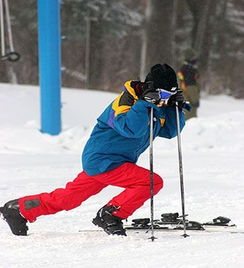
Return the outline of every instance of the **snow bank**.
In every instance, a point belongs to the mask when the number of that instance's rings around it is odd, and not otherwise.
[[[16,237],[11,234],[5,222],[0,221],[0,267],[31,267],[112,267],[137,267],[154,268],[158,267],[183,268],[198,267],[205,268],[230,267],[241,268],[244,264],[244,234],[201,234],[195,233],[185,240],[177,233],[155,234],[159,238],[153,243],[148,240],[149,233],[136,237],[116,237],[108,236],[104,233],[78,233],[79,229],[96,229],[91,222],[98,209],[122,189],[107,186],[102,192],[86,201],[81,207],[68,212],[62,212],[55,215],[43,217],[29,226],[29,237]],[[37,87],[27,86],[11,86],[7,84],[0,84],[0,204],[20,196],[43,192],[48,192],[58,187],[63,187],[69,180],[73,180],[80,171],[80,154],[97,117],[114,98],[116,94],[95,91],[63,89],[62,94],[63,133],[55,137],[39,133],[39,93]],[[202,99],[198,118],[188,120],[182,135],[184,173],[186,196],[186,210],[192,220],[207,221],[219,215],[230,217],[239,227],[244,229],[243,209],[244,205],[244,154],[244,100],[238,100],[225,96],[207,96]],[[154,147],[154,159],[155,171],[164,178],[164,188],[155,198],[155,217],[159,218],[162,213],[181,211],[179,187],[177,145],[176,140],[156,139]],[[149,202],[146,202],[143,207],[136,211],[133,217],[150,217]],[[148,151],[140,157],[139,164],[145,167],[149,166]]]
[[[63,132],[57,138],[52,136],[40,133],[39,88],[31,86],[11,86],[7,84],[1,84],[0,89],[0,100],[1,104],[0,111],[0,120],[1,124],[0,131],[0,153],[20,153],[24,152],[33,153],[54,153],[66,151],[80,151],[82,142],[84,140],[84,136],[88,135],[92,127],[95,123],[96,119],[105,107],[105,103],[111,102],[116,95],[111,93],[104,93],[97,91],[62,89],[62,116]]]

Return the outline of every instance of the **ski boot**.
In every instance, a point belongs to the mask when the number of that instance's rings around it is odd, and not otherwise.
[[[2,214],[3,218],[8,224],[11,230],[14,235],[25,236],[27,235],[27,231],[28,229],[27,224],[26,226],[27,220],[23,217],[22,217],[20,213],[19,208],[18,200],[16,199],[17,200],[12,200],[8,202],[2,207],[0,207],[0,214]]]
[[[93,224],[98,226],[102,228],[107,234],[127,236],[124,228],[123,227],[122,219],[114,215],[111,213],[119,209],[115,206],[103,206],[97,213],[97,215],[92,221]]]

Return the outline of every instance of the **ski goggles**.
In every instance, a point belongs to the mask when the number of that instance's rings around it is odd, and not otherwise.
[[[173,87],[169,90],[167,90],[158,88],[157,91],[159,91],[160,96],[161,100],[167,100],[173,95],[177,93],[177,87]]]

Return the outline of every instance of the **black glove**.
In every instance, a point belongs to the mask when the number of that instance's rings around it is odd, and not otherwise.
[[[154,82],[150,81],[144,84],[144,88],[143,92],[141,96],[141,100],[142,99],[146,101],[154,104],[158,104],[160,101],[161,100],[160,93],[154,88],[153,83]]]
[[[184,104],[186,101],[183,95],[182,91],[177,91],[177,93],[171,96],[168,101],[167,104],[167,105],[172,107],[176,106],[176,103],[178,103],[178,107],[181,108],[183,108]]]
[[[161,98],[159,92],[154,91],[154,92],[152,91],[150,92],[148,92],[145,94],[143,99],[148,102],[155,104],[158,104],[160,102]]]

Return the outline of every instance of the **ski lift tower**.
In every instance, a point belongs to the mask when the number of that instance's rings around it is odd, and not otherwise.
[[[39,57],[39,80],[40,84],[41,114],[41,132],[50,134],[51,135],[58,135],[61,131],[61,41],[60,18],[60,0],[38,0],[38,35]]]

